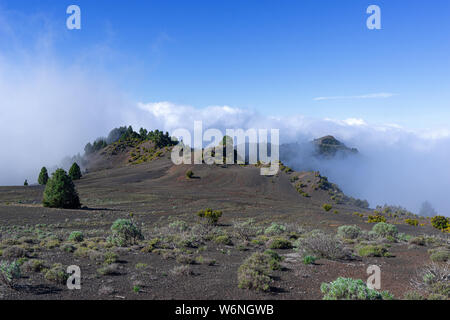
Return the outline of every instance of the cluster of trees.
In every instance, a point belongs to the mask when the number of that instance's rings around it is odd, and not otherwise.
[[[142,141],[146,141],[148,140],[153,141],[158,148],[162,148],[166,146],[172,146],[176,144],[171,138],[168,132],[164,133],[165,132],[157,130],[152,131],[142,128],[137,132],[133,130],[132,126],[124,126],[117,128],[115,128],[109,133],[107,138],[98,138],[95,142],[86,144],[84,151],[87,155],[102,149],[112,143],[119,141],[137,140]]]
[[[76,162],[72,164],[68,174],[64,169],[58,169],[49,177],[47,167],[42,167],[38,177],[38,184],[46,186],[44,191],[42,203],[45,207],[79,209],[81,205],[79,197],[74,185],[73,180],[77,180],[81,178],[82,174],[79,166]],[[24,185],[28,185],[26,179]]]

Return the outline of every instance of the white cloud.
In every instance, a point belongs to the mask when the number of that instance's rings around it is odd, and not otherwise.
[[[317,97],[313,99],[314,101],[335,100],[343,100],[364,99],[370,99],[385,98],[389,98],[394,96],[397,94],[389,93],[374,93],[370,94],[361,95],[345,96],[329,96]]]

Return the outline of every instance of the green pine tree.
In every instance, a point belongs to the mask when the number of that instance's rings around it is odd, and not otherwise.
[[[45,168],[47,167],[42,167],[42,168],[39,175],[38,179],[38,183],[41,185],[46,185],[49,178],[47,169]]]
[[[27,179],[25,179],[24,184],[24,186],[28,186],[28,182]]]
[[[72,180],[78,180],[82,177],[81,170],[78,164],[75,161],[71,167],[69,171],[69,175]]]
[[[62,208],[68,208],[77,209],[81,207],[80,201],[76,190],[73,182],[71,179],[63,169],[57,169],[52,175],[52,176],[48,181],[46,187],[44,191],[43,204],[45,207]]]

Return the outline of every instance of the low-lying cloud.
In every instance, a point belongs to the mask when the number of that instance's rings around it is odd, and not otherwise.
[[[189,106],[181,106],[168,102],[158,102],[154,103],[139,103],[139,116],[131,120],[140,125],[150,124],[170,132],[177,128],[185,128],[192,130],[194,120],[202,120],[205,128],[218,128],[224,133],[225,129],[274,128],[280,129],[280,143],[298,142],[297,148],[293,147],[292,157],[284,160],[297,170],[319,170],[341,186],[344,191],[350,195],[369,200],[371,206],[387,204],[401,205],[417,212],[422,202],[428,199],[442,214],[448,214],[450,205],[447,187],[450,176],[450,169],[448,165],[450,158],[450,131],[446,129],[413,131],[394,124],[370,124],[362,119],[349,118],[344,120],[328,119],[315,119],[297,115],[286,117],[270,117],[253,111],[225,106],[215,106],[199,109]],[[309,143],[312,139],[329,134],[333,135],[351,147],[356,147],[360,152],[359,156],[326,160],[321,160],[311,157],[311,148]]]

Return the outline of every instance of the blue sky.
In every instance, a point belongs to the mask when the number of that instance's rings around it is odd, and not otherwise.
[[[98,73],[105,74],[133,100],[142,102],[167,101],[201,108],[212,105],[225,105],[254,110],[267,115],[282,116],[297,114],[321,118],[361,118],[373,123],[396,123],[409,128],[424,128],[447,127],[450,116],[450,3],[446,0],[426,1],[359,1],[314,0],[306,1],[226,1],[214,0],[204,1],[72,0],[18,0],[10,1],[0,0],[0,14],[4,13],[15,30],[14,36],[9,36],[0,22],[0,49],[4,55],[15,54],[12,49],[17,41],[26,49],[35,50],[35,40],[43,37],[51,41],[52,58],[66,65],[74,64]],[[82,17],[82,29],[70,31],[65,28],[66,9],[69,4],[80,5]],[[366,8],[371,4],[380,5],[382,30],[367,30],[366,25]]]

